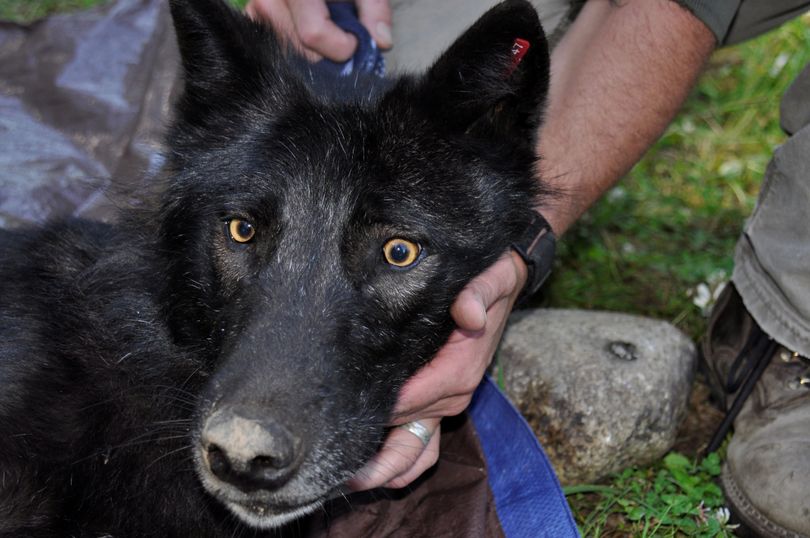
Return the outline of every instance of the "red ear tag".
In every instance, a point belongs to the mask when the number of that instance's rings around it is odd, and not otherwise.
[[[530,43],[526,40],[520,38],[516,38],[512,46],[511,52],[512,58],[512,72],[520,64],[523,58],[528,51],[530,47]]]

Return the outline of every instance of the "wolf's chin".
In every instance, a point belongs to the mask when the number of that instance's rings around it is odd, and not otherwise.
[[[323,501],[318,500],[306,505],[281,512],[274,511],[274,508],[258,503],[244,504],[233,502],[229,502],[225,503],[228,509],[246,524],[259,529],[268,529],[280,527],[292,521],[308,514],[314,511],[323,505]]]

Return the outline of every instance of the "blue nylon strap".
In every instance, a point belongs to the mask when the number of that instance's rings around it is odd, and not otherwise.
[[[491,378],[486,377],[479,386],[474,395],[468,411],[473,421],[487,462],[490,486],[502,528],[507,538],[557,538],[578,537],[579,533],[554,471],[531,429],[519,413],[499,390]]]
[[[338,63],[328,59],[321,60],[317,65],[326,71],[338,76],[347,76],[358,73],[373,74],[379,77],[383,77],[385,73],[385,63],[382,54],[373,38],[359,20],[354,2],[327,2],[331,20],[342,29],[355,35],[359,44],[352,57],[344,63]]]

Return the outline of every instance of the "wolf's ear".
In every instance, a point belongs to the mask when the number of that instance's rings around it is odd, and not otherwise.
[[[275,37],[269,29],[250,20],[246,16],[230,7],[224,0],[169,0],[183,65],[186,98],[198,103],[215,103],[224,95],[237,95],[241,97],[274,82],[266,75],[276,73],[281,52]],[[236,90],[235,94],[228,91]]]
[[[548,89],[549,69],[549,56],[547,42],[536,12],[529,2],[522,0],[508,0],[496,6],[486,13],[453,44],[428,71],[419,95],[430,109],[430,114],[454,129],[483,136],[519,137],[528,143],[532,142]]]

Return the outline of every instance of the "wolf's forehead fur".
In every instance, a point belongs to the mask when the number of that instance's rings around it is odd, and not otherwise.
[[[239,197],[240,190],[259,201],[262,192],[278,201],[286,215],[322,214],[329,221],[330,214],[351,215],[351,207],[373,200],[381,210],[383,205],[395,216],[398,208],[420,209],[420,220],[429,220],[433,213],[440,212],[443,219],[465,208],[504,212],[508,196],[516,191],[516,183],[528,183],[525,172],[532,167],[533,156],[521,155],[523,162],[509,161],[514,170],[488,166],[498,159],[480,160],[476,149],[435,128],[423,115],[382,106],[379,102],[349,105],[314,103],[266,112],[261,122],[248,124],[229,140],[220,138],[218,149],[198,156],[191,152],[184,160],[181,174],[194,183],[204,176],[219,187],[205,186],[211,193],[222,192]],[[490,153],[498,153],[497,143],[488,142]],[[473,211],[462,211],[465,217],[473,216]],[[492,206],[500,201],[501,207]]]

